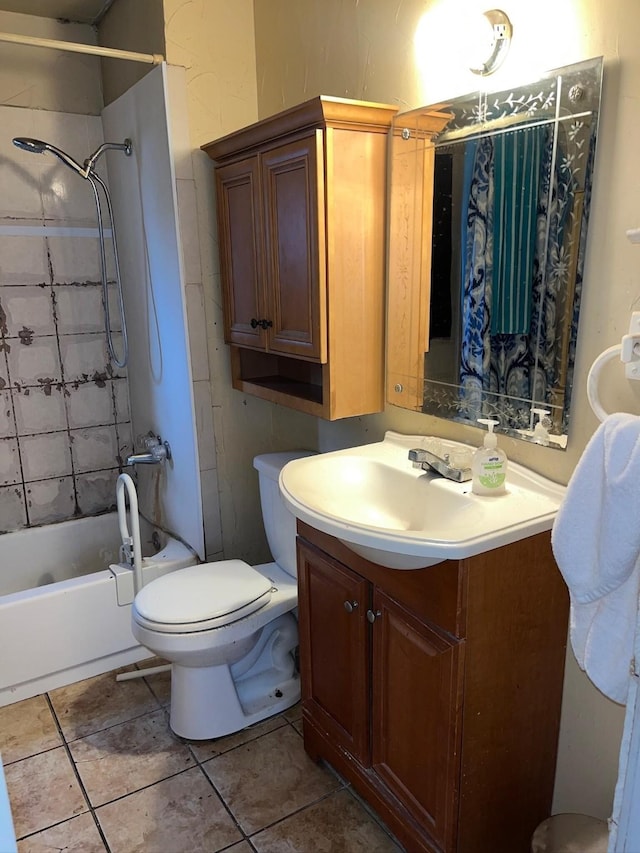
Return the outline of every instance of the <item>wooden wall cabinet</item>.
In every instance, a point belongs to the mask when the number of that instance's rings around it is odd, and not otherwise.
[[[384,405],[385,232],[387,134],[396,108],[378,104],[319,97],[202,147],[215,162],[225,336],[231,347],[232,383],[237,389],[329,419],[381,411]]]
[[[568,596],[551,554],[549,534],[542,534],[466,560],[448,561],[416,572],[386,569],[357,556],[337,540],[298,521],[298,553],[300,653],[305,748],[312,758],[328,760],[368,801],[410,853],[529,853],[531,836],[537,824],[549,815],[553,790],[567,632]]]

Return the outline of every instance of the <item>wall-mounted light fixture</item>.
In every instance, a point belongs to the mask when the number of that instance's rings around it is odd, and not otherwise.
[[[504,61],[509,50],[512,36],[512,26],[507,14],[497,8],[483,13],[481,24],[478,28],[478,33],[474,35],[474,54],[479,57],[479,65],[469,68],[473,73],[484,76],[490,75],[498,69]]]

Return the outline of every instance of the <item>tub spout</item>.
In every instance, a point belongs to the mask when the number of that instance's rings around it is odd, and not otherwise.
[[[171,458],[171,451],[168,441],[162,442],[160,437],[149,433],[143,440],[143,444],[145,448],[145,452],[135,453],[127,457],[126,465],[147,464],[160,464]]]

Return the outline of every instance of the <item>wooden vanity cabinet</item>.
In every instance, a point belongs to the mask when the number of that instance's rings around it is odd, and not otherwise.
[[[410,853],[529,853],[531,836],[538,823],[549,815],[553,790],[567,632],[568,597],[551,552],[548,532],[475,557],[412,571],[386,569],[358,556],[337,540],[298,521],[298,553],[300,658],[305,749],[314,760],[325,759],[367,800]]]
[[[385,231],[387,135],[396,107],[325,97],[319,97],[202,147],[215,162],[225,338],[231,346],[232,384],[237,389],[329,419],[381,411],[384,402]]]

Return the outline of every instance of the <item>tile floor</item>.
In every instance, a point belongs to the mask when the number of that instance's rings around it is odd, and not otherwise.
[[[168,726],[169,677],[167,673],[118,683],[111,672],[0,709],[0,746],[20,853],[43,853],[54,850],[81,853],[215,853],[222,850],[239,853],[398,853],[402,850],[352,793],[349,787],[326,767],[314,764],[304,753],[298,707],[237,734],[209,741],[185,742],[173,735]]]

